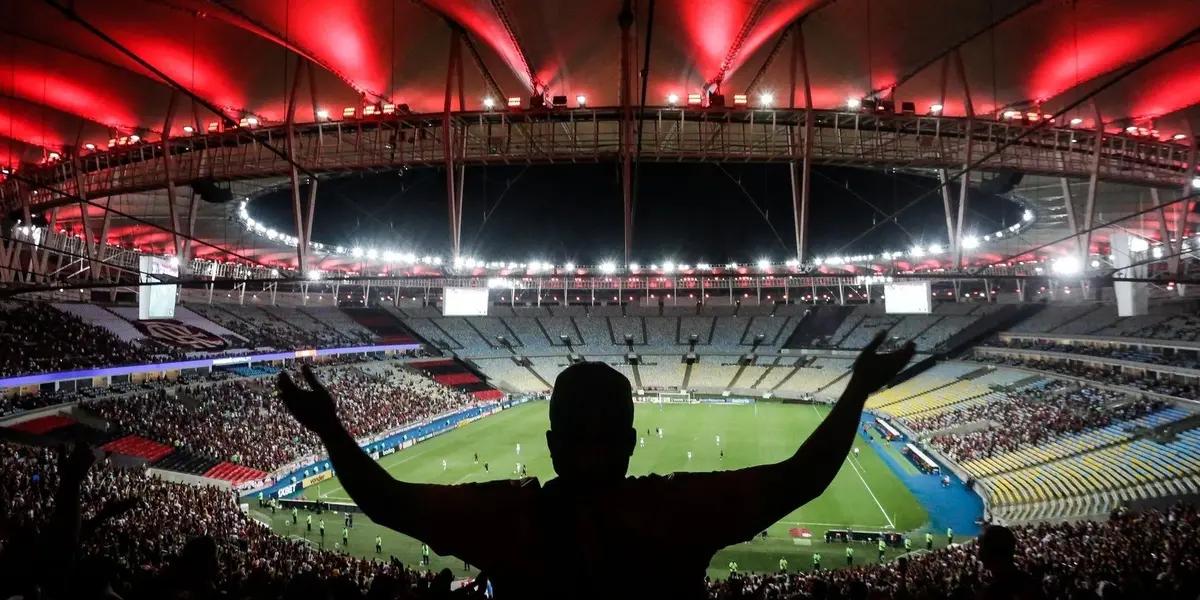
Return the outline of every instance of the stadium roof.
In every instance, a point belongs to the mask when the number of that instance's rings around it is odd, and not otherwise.
[[[203,132],[214,122],[253,122],[264,129],[286,123],[291,97],[297,125],[324,121],[318,114],[392,103],[415,114],[442,112],[449,101],[454,112],[467,115],[485,111],[484,99],[528,101],[534,95],[585,99],[589,107],[620,107],[623,0],[366,0],[339,2],[307,0],[4,0],[0,30],[0,164],[36,163],[92,145],[102,151],[116,138],[150,141]],[[975,115],[993,121],[1007,111],[1054,113],[1077,104],[1056,122],[1070,143],[1066,154],[1083,167],[1092,163],[1089,139],[1075,140],[1071,127],[1116,131],[1134,127],[1147,140],[1163,140],[1183,150],[1133,175],[1125,182],[1121,164],[1105,159],[1104,188],[1090,189],[1080,172],[1044,162],[1013,193],[1035,213],[1037,226],[979,258],[996,261],[1104,218],[1125,215],[1160,201],[1145,185],[1157,181],[1156,167],[1186,173],[1179,158],[1194,141],[1200,102],[1200,6],[1193,0],[640,0],[631,3],[634,71],[645,72],[646,106],[664,106],[668,98],[718,89],[725,95],[747,94],[752,106],[765,93],[780,107],[804,107],[799,57],[808,68],[814,109],[845,110],[849,100],[874,97],[914,103],[916,114],[966,115],[968,92]],[[195,236],[281,265],[294,251],[245,233],[222,206],[201,205]],[[107,204],[167,228],[173,219],[160,183],[118,189]],[[134,237],[151,252],[170,247],[171,234],[114,217],[108,239]],[[1180,207],[1157,221],[1152,216],[1122,226],[1147,237],[1167,239],[1194,215]],[[242,172],[236,196],[279,182],[280,169]],[[454,40],[462,41],[461,99],[449,97]],[[1091,196],[1096,213],[1068,226],[1062,196],[1080,205]],[[59,226],[80,220],[78,211],[66,206],[57,216]],[[836,114],[819,125],[841,142]],[[1135,147],[1122,155],[1135,163],[1146,155]],[[1001,162],[983,169],[989,178],[1006,166]],[[64,176],[59,190],[83,184]],[[177,201],[174,212],[187,215],[187,201]],[[106,210],[94,203],[89,211],[96,220]],[[640,79],[632,102],[640,104]],[[910,165],[931,174],[932,165]],[[218,256],[216,247],[196,254]]]
[[[621,0],[365,0],[350,2],[301,0],[200,1],[78,0],[6,0],[0,47],[0,156],[36,160],[43,152],[85,143],[105,144],[114,133],[161,136],[172,88],[161,78],[100,36],[105,36],[236,119],[254,115],[263,125],[284,121],[294,56],[302,56],[315,66],[315,83],[303,93],[296,119],[313,120],[316,107],[334,111],[368,102],[406,104],[416,113],[442,110],[452,27],[462,27],[472,51],[465,74],[466,108],[477,111],[484,96],[528,98],[536,89],[601,106],[618,106]],[[771,92],[784,103],[790,82],[788,53],[775,51],[790,23],[802,20],[815,107],[830,108],[893,86],[896,101],[914,101],[921,111],[940,100],[945,80],[945,114],[963,114],[962,90],[952,67],[944,81],[942,57],[958,47],[977,113],[1039,105],[1050,112],[1104,82],[1117,72],[1200,24],[1200,9],[1194,0],[839,0],[657,0],[648,68],[647,102],[659,103],[670,93],[685,95],[717,82],[726,94]],[[1186,130],[1186,116],[1200,99],[1200,43],[1175,49],[1097,96],[1096,105],[1108,126],[1151,124],[1164,135]],[[639,47],[647,39],[649,1],[636,2],[635,39]],[[189,122],[213,119],[206,109],[188,109],[174,120],[175,135]],[[1079,116],[1091,122],[1095,111],[1084,105]],[[79,21],[55,6],[71,5]]]

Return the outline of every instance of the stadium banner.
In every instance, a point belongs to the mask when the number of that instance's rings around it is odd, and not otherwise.
[[[333,470],[327,470],[320,473],[304,478],[301,483],[301,488],[308,488],[319,483],[333,478]]]
[[[145,336],[166,346],[188,351],[218,351],[226,349],[229,345],[226,340],[201,328],[171,319],[155,319],[153,320],[141,320],[134,322],[134,326]]]
[[[360,447],[369,454],[377,453],[382,456],[413,446],[419,441],[427,439],[456,428],[461,420],[476,419],[483,415],[490,414],[499,406],[505,407],[501,402],[475,406],[437,418],[428,422],[403,428],[387,435],[364,443],[360,441]],[[256,496],[260,490],[265,498],[282,498],[297,493],[302,489],[334,476],[328,468],[327,457],[319,456],[311,460],[293,465],[290,470],[278,474],[273,483],[259,490],[252,490],[244,496]],[[318,469],[325,468],[323,472],[310,476],[314,467]],[[513,406],[522,402],[507,404]]]

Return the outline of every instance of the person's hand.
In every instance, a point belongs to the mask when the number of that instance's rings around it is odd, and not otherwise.
[[[69,447],[65,446],[60,449],[58,456],[58,465],[60,477],[65,481],[81,482],[97,459],[93,448],[83,442],[77,442]]]
[[[305,428],[319,435],[336,430],[339,425],[335,402],[329,392],[317,378],[310,367],[306,365],[302,367],[302,373],[310,388],[309,390],[302,389],[296,384],[287,372],[282,372],[278,378],[278,387],[280,396],[288,410]]]
[[[915,345],[911,340],[897,351],[886,353],[876,353],[887,337],[888,331],[884,330],[877,333],[873,340],[861,351],[854,364],[852,376],[848,388],[865,397],[877,391],[893,378],[908,364],[915,352]]]

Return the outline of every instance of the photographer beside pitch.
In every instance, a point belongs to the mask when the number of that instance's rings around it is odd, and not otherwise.
[[[881,331],[857,358],[849,385],[826,418],[792,456],[780,462],[730,471],[625,477],[637,439],[630,381],[604,363],[580,363],[567,368],[557,377],[549,408],[550,427],[545,435],[557,477],[540,486],[536,478],[453,485],[407,483],[393,478],[359,447],[338,420],[334,400],[307,366],[302,371],[312,390],[303,390],[285,373],[278,379],[282,399],[299,422],[320,437],[345,490],[372,521],[428,543],[440,555],[455,555],[489,575],[498,598],[701,598],[705,596],[704,575],[714,553],[724,547],[747,540],[821,494],[834,479],[850,449],[866,398],[893,378],[915,354],[912,342],[892,353],[876,353],[887,334]]]

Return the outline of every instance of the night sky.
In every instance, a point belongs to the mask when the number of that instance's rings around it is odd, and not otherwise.
[[[779,164],[677,164],[645,163],[640,170],[634,234],[634,260],[646,264],[670,259],[682,263],[751,262],[764,257],[780,262],[794,254],[793,218],[787,166]],[[591,264],[622,257],[622,238],[619,166],[614,164],[476,167],[467,170],[462,234],[463,254],[486,260],[573,262]],[[431,168],[334,176],[320,182],[313,241],[350,247],[355,245],[446,256],[449,252],[444,170]],[[810,243],[811,256],[828,255],[884,217],[937,185],[936,180],[910,174],[816,166],[813,171]],[[907,249],[915,244],[947,243],[940,193],[932,193],[901,216],[896,224],[887,224],[840,253],[855,254]],[[1020,219],[1017,205],[973,189],[967,230],[985,234]],[[290,194],[285,190],[262,194],[251,203],[250,214],[285,232],[292,229]]]

